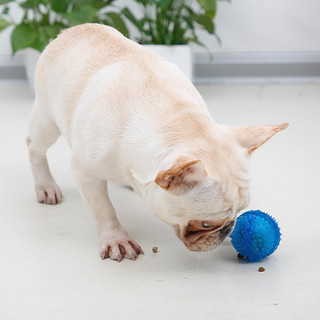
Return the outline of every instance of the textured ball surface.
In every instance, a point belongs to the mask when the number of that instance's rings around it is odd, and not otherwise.
[[[237,221],[234,229],[231,235],[231,242],[233,246],[239,254],[247,258],[251,261],[258,261],[272,254],[277,248],[280,242],[281,236],[280,229],[275,219],[266,213],[257,210],[255,211],[247,211],[237,218]]]

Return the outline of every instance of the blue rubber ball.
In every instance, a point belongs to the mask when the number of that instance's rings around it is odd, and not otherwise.
[[[257,210],[255,211],[248,211],[239,216],[237,219],[235,227],[231,235],[231,242],[233,246],[239,254],[247,258],[251,261],[258,261],[272,254],[277,248],[280,242],[281,236],[280,229],[275,219],[266,213]]]

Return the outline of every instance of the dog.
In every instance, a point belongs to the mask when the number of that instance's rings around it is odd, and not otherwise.
[[[108,195],[107,180],[131,186],[144,200],[150,212],[171,226],[178,237],[191,251],[209,251],[218,246],[232,231],[238,213],[248,205],[249,197],[248,165],[250,154],[276,133],[286,128],[288,124],[245,127],[235,127],[217,124],[212,119],[204,101],[196,89],[177,67],[151,51],[128,39],[112,27],[96,24],[83,24],[65,30],[45,48],[38,61],[35,74],[35,85],[36,95],[30,118],[27,142],[30,162],[33,175],[37,200],[42,203],[55,205],[62,201],[62,194],[49,169],[46,152],[62,133],[72,150],[72,170],[82,197],[95,218],[97,229],[101,242],[100,257],[120,261],[124,258],[134,260],[144,252],[137,242],[130,237],[120,224]]]

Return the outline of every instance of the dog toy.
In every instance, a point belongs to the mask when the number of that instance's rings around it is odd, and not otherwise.
[[[277,248],[280,242],[281,236],[280,229],[275,219],[266,213],[257,210],[255,211],[248,211],[239,216],[234,229],[231,235],[231,242],[236,251],[242,256],[246,258],[250,261],[258,261],[263,259],[272,254]]]

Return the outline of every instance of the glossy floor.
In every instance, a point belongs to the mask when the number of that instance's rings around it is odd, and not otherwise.
[[[0,88],[0,319],[60,320],[65,319],[90,320],[101,319],[220,319],[320,319],[320,214],[319,210],[320,194],[320,84],[266,85],[215,85],[198,87],[217,122],[233,125],[274,124],[290,121],[291,127],[277,135],[254,153],[251,162],[251,202],[248,209],[260,209],[274,215],[281,226],[283,235],[281,245],[273,255],[259,263],[248,263],[237,259],[229,239],[211,253],[190,253],[166,225],[149,214],[140,198],[128,189],[115,185],[110,186],[111,197],[123,225],[146,252],[136,262],[126,261],[119,263],[109,260],[101,261],[98,254],[98,239],[93,221],[82,201],[71,174],[69,163],[70,152],[63,139],[50,149],[48,154],[53,173],[64,194],[63,204],[56,206],[40,205],[35,200],[32,178],[27,158],[25,143],[28,116],[33,102],[26,83],[2,83]],[[154,246],[158,246],[158,253],[151,252]],[[260,266],[265,267],[265,272],[257,272]]]

